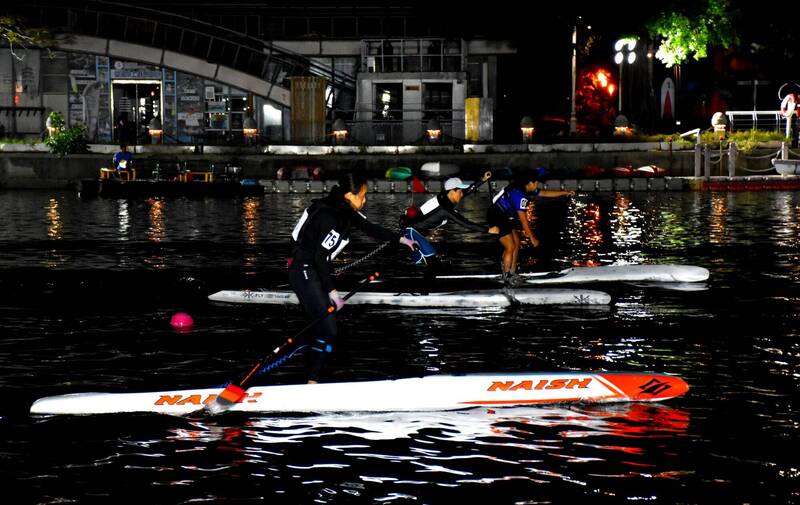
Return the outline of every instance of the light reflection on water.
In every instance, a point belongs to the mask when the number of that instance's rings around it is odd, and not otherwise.
[[[58,207],[58,201],[54,198],[50,198],[48,204],[47,215],[49,222],[47,233],[48,237],[57,240],[61,239],[61,218]]]
[[[199,450],[211,444],[223,444],[253,463],[274,465],[291,456],[287,444],[312,444],[322,452],[302,458],[309,462],[292,461],[291,468],[312,472],[324,461],[325,466],[341,468],[358,467],[370,472],[362,480],[396,480],[406,471],[414,474],[439,473],[441,478],[427,477],[440,482],[461,478],[482,479],[509,465],[519,468],[513,471],[522,478],[531,479],[534,474],[558,479],[571,478],[568,473],[555,473],[550,465],[554,457],[570,463],[601,462],[622,457],[630,467],[628,471],[639,473],[648,456],[632,439],[664,440],[685,434],[689,424],[689,414],[682,410],[659,405],[635,404],[605,405],[592,404],[563,407],[526,407],[487,409],[483,408],[449,412],[327,414],[298,417],[253,417],[236,419],[235,426],[221,425],[214,421],[192,422],[191,426],[172,429],[167,439],[180,444],[183,451]],[[478,460],[483,474],[475,474],[473,460]],[[501,454],[511,449],[515,455],[513,459]],[[388,446],[374,442],[392,442]]]
[[[582,194],[574,199],[536,202],[537,229],[544,246],[525,255],[530,268],[562,268],[575,263],[682,263],[708,267],[712,277],[700,286],[610,284],[593,287],[612,293],[612,305],[593,309],[546,307],[515,309],[448,310],[346,307],[331,371],[335,380],[366,380],[436,373],[567,370],[643,370],[678,374],[691,384],[688,395],[660,405],[586,405],[449,413],[292,416],[226,416],[200,422],[161,416],[57,417],[32,420],[22,413],[32,399],[46,395],[91,390],[131,391],[223,383],[305,321],[299,310],[271,307],[232,307],[209,304],[204,296],[218,289],[283,283],[286,239],[298,216],[315,195],[277,195],[244,200],[172,199],[79,201],[70,195],[0,193],[0,251],[4,272],[0,279],[0,382],[7,398],[0,419],[5,434],[0,446],[0,471],[38,503],[79,502],[89,496],[130,496],[132,501],[160,503],[259,502],[269,498],[288,503],[408,502],[449,503],[471,499],[493,503],[700,503],[712,496],[717,503],[792,503],[798,480],[796,456],[785,449],[800,429],[794,394],[800,384],[800,310],[800,195],[796,192],[754,194],[647,193]],[[496,238],[447,227],[437,232],[445,252],[460,271],[485,272],[495,268]],[[383,225],[394,226],[408,195],[370,195],[366,214]],[[410,274],[403,253],[386,252],[375,258],[387,277]],[[301,356],[274,371],[265,382],[297,382],[305,367]],[[174,333],[167,322],[177,309],[190,311],[197,325],[190,333]],[[485,219],[486,199],[465,201],[464,214],[478,223]],[[357,235],[346,257],[356,258],[375,248],[375,242]]]
[[[166,218],[165,214],[167,206],[165,200],[158,198],[151,198],[146,200],[148,207],[149,226],[147,232],[148,239],[154,242],[162,242],[166,237]]]

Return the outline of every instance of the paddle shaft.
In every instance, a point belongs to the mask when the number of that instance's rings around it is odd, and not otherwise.
[[[470,185],[470,187],[463,191],[465,196],[466,196],[476,191],[491,178],[500,173],[506,174],[510,174],[510,170],[506,168],[498,169],[494,171],[486,171],[480,180]]]
[[[486,171],[479,181],[473,182],[468,188],[464,190],[464,196],[467,196],[475,192],[486,182],[492,177],[492,171]]]
[[[229,385],[218,395],[217,399],[206,406],[205,410],[216,414],[225,410],[231,405],[237,403],[245,396],[248,385],[252,378],[257,375],[258,371],[270,361],[280,358],[289,348],[293,347],[297,339],[310,329],[324,320],[336,311],[335,306],[328,306],[325,313],[316,318],[262,359],[249,370]],[[350,298],[361,289],[381,275],[376,272],[362,281],[359,285],[343,297],[344,302]]]

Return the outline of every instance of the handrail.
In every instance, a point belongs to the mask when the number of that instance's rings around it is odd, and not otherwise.
[[[162,15],[168,17],[192,21],[182,16],[141,7],[136,7],[114,2],[93,2],[99,5],[117,7],[117,11],[108,11],[86,7],[78,8],[34,0],[23,5],[15,5],[14,10],[28,14],[28,23],[36,23],[29,14],[34,11],[38,20],[47,20],[44,24],[52,27],[62,23],[61,28],[72,33],[81,33],[99,36],[121,25],[112,22],[104,23],[102,18],[124,20],[121,30],[124,37],[106,37],[145,43],[155,47],[175,49],[194,56],[202,56],[209,62],[222,64],[265,79],[273,85],[278,84],[278,80],[297,75],[320,75],[328,78],[334,88],[351,91],[355,89],[355,78],[334,69],[319,64],[310,59],[269,43],[200,21],[195,22],[206,27],[214,27],[212,33],[178,25],[171,22],[121,13],[119,7],[123,7]],[[134,35],[128,36],[128,25],[144,24],[145,28]],[[259,48],[236,40],[244,40],[259,44]],[[197,54],[198,42],[206,54]],[[226,37],[214,35],[213,31],[225,33]],[[175,32],[172,37],[168,34],[171,29]]]
[[[767,120],[772,127],[772,121],[774,118],[774,127],[769,128],[772,130],[781,131],[781,122],[785,119],[779,110],[753,110],[749,111],[726,111],[725,114],[728,118],[731,131],[733,131],[735,127],[735,123],[734,119],[737,117],[748,118],[752,119],[752,129],[758,129],[759,117],[766,118],[770,118]]]
[[[204,21],[187,17],[176,13],[160,11],[155,9],[125,3],[102,0],[94,0],[86,3],[95,3],[103,5],[109,5],[121,7],[132,10],[134,9],[155,14],[169,18],[176,18],[188,21],[191,24],[203,25],[214,30],[229,34],[236,39],[241,39],[253,42],[254,46],[239,45],[243,47],[248,47],[258,52],[265,48],[269,49],[272,52],[276,52],[290,56],[291,58],[300,60],[310,67],[321,69],[321,73],[330,74],[336,79],[337,74],[341,74],[344,81],[349,84],[350,89],[355,87],[355,79],[348,75],[341,72],[337,73],[335,69],[328,71],[325,67],[306,57],[300,54],[274,44],[270,41],[256,38],[249,35],[240,33],[230,29]],[[198,33],[197,30],[167,23],[170,26],[180,29],[186,29],[193,32]]]

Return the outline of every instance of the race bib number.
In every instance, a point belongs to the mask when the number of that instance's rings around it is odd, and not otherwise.
[[[329,250],[333,249],[338,242],[340,238],[340,234],[332,229],[323,240],[321,245],[326,249]]]
[[[520,210],[527,210],[528,204],[529,203],[527,198],[521,198],[520,201]]]

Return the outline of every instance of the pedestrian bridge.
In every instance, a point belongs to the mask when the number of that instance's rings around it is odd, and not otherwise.
[[[116,40],[82,35],[60,35],[57,39],[56,49],[60,50],[93,54],[153,65],[203,77],[247,91],[285,106],[291,106],[291,94],[288,89],[267,80],[228,66],[161,48]]]
[[[149,64],[200,76],[241,89],[285,106],[291,106],[290,78],[302,76],[323,76],[333,89],[355,93],[355,81],[353,77],[263,40],[207,23],[175,14],[133,5],[107,2],[88,2],[79,8],[34,0],[16,2],[7,9],[9,15],[17,15],[25,19],[27,26],[45,26],[56,35],[56,49],[93,54]]]

